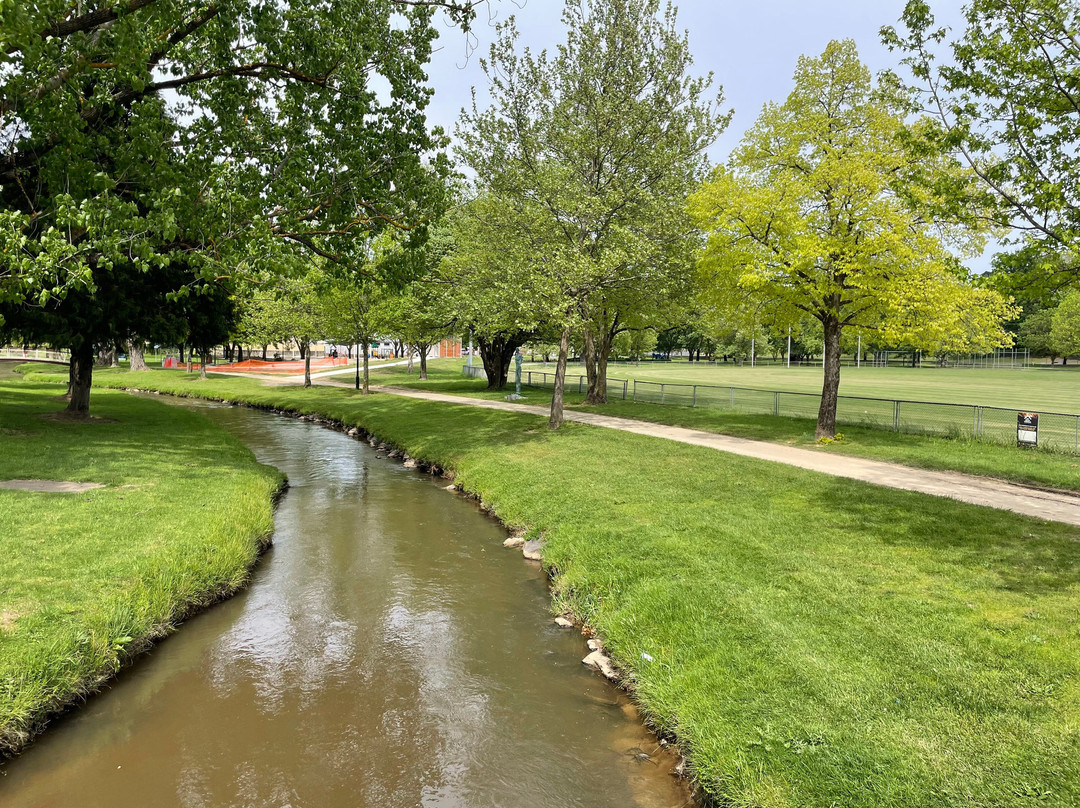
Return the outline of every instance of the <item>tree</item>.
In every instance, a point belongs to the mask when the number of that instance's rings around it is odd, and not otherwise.
[[[420,356],[420,380],[427,380],[427,358],[431,349],[455,331],[455,321],[448,304],[445,286],[429,280],[419,280],[411,283],[398,293],[390,296],[385,305],[385,319],[387,330],[408,346],[410,357],[414,351]]]
[[[283,343],[291,338],[287,309],[276,295],[274,284],[277,279],[268,274],[250,279],[244,287],[238,301],[238,319],[232,336],[243,344],[263,346],[262,358],[266,359],[265,350],[268,345]]]
[[[125,290],[108,277],[123,265],[154,274],[181,260],[205,286],[285,244],[307,255],[343,261],[373,233],[389,228],[411,228],[429,193],[441,192],[432,178],[446,173],[442,136],[428,132],[423,114],[430,95],[422,68],[431,53],[434,8],[445,8],[457,22],[466,22],[477,4],[468,0],[346,0],[329,4],[300,0],[277,3],[220,2],[196,5],[155,0],[91,0],[73,5],[54,2],[6,3],[0,6],[0,189],[0,302],[41,306],[72,291]],[[78,354],[84,340],[76,334],[70,347]],[[74,398],[88,403],[88,391]],[[90,377],[77,373],[78,386]]]
[[[590,363],[591,400],[604,401],[605,363],[628,312],[656,307],[689,272],[693,231],[684,214],[685,193],[704,175],[705,151],[729,119],[717,113],[722,96],[707,97],[711,78],[690,78],[691,59],[685,35],[677,30],[675,8],[669,3],[661,13],[659,0],[567,0],[563,15],[568,37],[554,55],[517,52],[513,20],[503,25],[484,65],[494,106],[463,113],[458,129],[461,159],[476,173],[478,190],[492,202],[475,209],[531,300],[542,306],[538,319],[560,327],[560,351],[549,423],[554,430],[562,423],[562,398],[568,347],[572,332],[582,330]]]
[[[700,262],[704,299],[713,305],[742,310],[745,316],[782,327],[796,322],[804,312],[822,324],[826,367],[816,431],[818,437],[833,437],[840,376],[841,336],[848,328],[875,329],[891,340],[933,344],[983,336],[989,344],[1003,344],[1007,339],[999,323],[1012,312],[1004,299],[994,291],[974,289],[940,237],[944,224],[927,220],[919,209],[924,192],[914,183],[928,172],[926,154],[912,154],[902,137],[905,105],[885,87],[875,88],[851,41],[831,42],[819,58],[800,57],[793,91],[783,104],[769,103],[733,155],[728,168],[719,170],[689,201],[690,211],[709,238]],[[947,232],[959,246],[969,234],[958,228]],[[979,323],[985,334],[971,334],[968,323]],[[957,168],[945,162],[941,170],[955,177]]]
[[[967,27],[951,44],[945,58],[936,52],[949,36],[949,30],[937,26],[927,0],[908,0],[901,18],[901,28],[883,27],[882,38],[889,47],[906,54],[904,62],[913,73],[916,91],[937,125],[922,132],[932,145],[957,154],[968,164],[997,203],[988,211],[1001,226],[1014,228],[1031,240],[1043,242],[1043,249],[1075,256],[1080,248],[1080,185],[1080,94],[1076,93],[1080,70],[1080,6],[1073,0],[972,0],[964,7]],[[1068,263],[1075,279],[1075,259]]]
[[[1032,356],[1045,356],[1050,358],[1052,363],[1059,354],[1059,348],[1052,334],[1053,323],[1056,307],[1037,310],[1023,319],[1018,330],[1018,342],[1029,351]]]
[[[383,327],[386,317],[382,302],[386,293],[381,285],[365,276],[351,279],[334,278],[329,289],[325,291],[321,303],[323,324],[326,335],[335,341],[356,345],[358,350],[355,386],[365,395],[369,395],[369,356],[370,346]],[[362,362],[362,379],[360,370]]]
[[[1071,291],[1062,301],[1053,314],[1051,322],[1051,341],[1063,358],[1080,356],[1080,291]]]
[[[490,196],[481,196],[461,206],[449,215],[447,225],[450,243],[439,265],[440,277],[448,284],[448,299],[459,328],[468,330],[477,341],[489,390],[501,390],[506,386],[509,369],[515,351],[537,333],[552,308],[550,290],[535,282],[542,277],[532,267],[536,254],[522,247],[522,240],[510,237],[508,230],[500,225],[499,201]]]

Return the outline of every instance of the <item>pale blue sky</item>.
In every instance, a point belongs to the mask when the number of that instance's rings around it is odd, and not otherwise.
[[[799,55],[821,53],[831,39],[854,38],[864,62],[875,72],[898,66],[898,57],[882,46],[878,32],[882,25],[897,23],[906,0],[759,0],[745,3],[732,0],[684,0],[677,2],[679,27],[687,30],[698,75],[710,72],[725,91],[725,106],[736,111],[731,124],[709,152],[714,162],[723,162],[768,100],[782,101],[792,89],[792,78]],[[430,120],[451,134],[461,108],[470,104],[470,89],[476,85],[481,105],[485,102],[486,82],[477,58],[486,53],[495,33],[482,17],[475,27],[476,52],[467,59],[465,39],[459,31],[449,30],[442,36],[429,73],[436,92],[429,109]],[[537,50],[555,47],[564,37],[561,21],[562,0],[502,0],[491,5],[500,18],[514,14],[523,44]],[[931,3],[939,22],[961,26],[961,0],[935,0]],[[977,272],[989,268],[988,256],[970,264]]]

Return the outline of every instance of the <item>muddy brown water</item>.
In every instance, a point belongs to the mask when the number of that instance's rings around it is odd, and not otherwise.
[[[640,723],[626,697],[580,663],[587,650],[580,634],[553,626],[543,571],[500,545],[507,532],[470,502],[443,489],[444,484],[382,457],[365,444],[311,423],[235,407],[192,403],[244,441],[262,461],[284,470],[292,486],[277,510],[274,547],[258,566],[249,590],[191,620],[86,704],[54,723],[23,755],[0,766],[0,806],[16,808],[127,806],[350,808],[517,806],[530,808],[671,807],[691,804],[685,786],[670,774],[675,762]]]
[[[22,378],[21,374],[17,374],[13,368],[25,363],[25,360],[0,360],[0,381],[16,379]]]

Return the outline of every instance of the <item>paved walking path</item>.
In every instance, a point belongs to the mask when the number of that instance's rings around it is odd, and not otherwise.
[[[564,417],[567,421],[620,430],[714,449],[738,455],[781,463],[835,476],[859,480],[883,486],[950,498],[973,504],[1011,511],[1052,521],[1080,526],[1080,495],[1041,490],[1007,482],[955,472],[926,470],[879,461],[721,435],[702,431],[566,409]],[[380,387],[375,389],[401,396],[548,417],[549,408],[464,397],[398,387]]]

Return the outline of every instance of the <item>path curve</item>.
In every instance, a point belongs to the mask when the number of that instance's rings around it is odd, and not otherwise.
[[[834,476],[859,480],[883,486],[954,499],[972,504],[1010,511],[1046,520],[1080,526],[1080,495],[1064,492],[1043,490],[998,480],[955,472],[928,470],[868,459],[832,454],[777,444],[728,436],[697,430],[592,413],[565,410],[564,420],[666,439],[748,457],[780,463]],[[548,417],[549,409],[545,407],[463,397],[398,387],[379,387],[374,389],[399,396]]]

